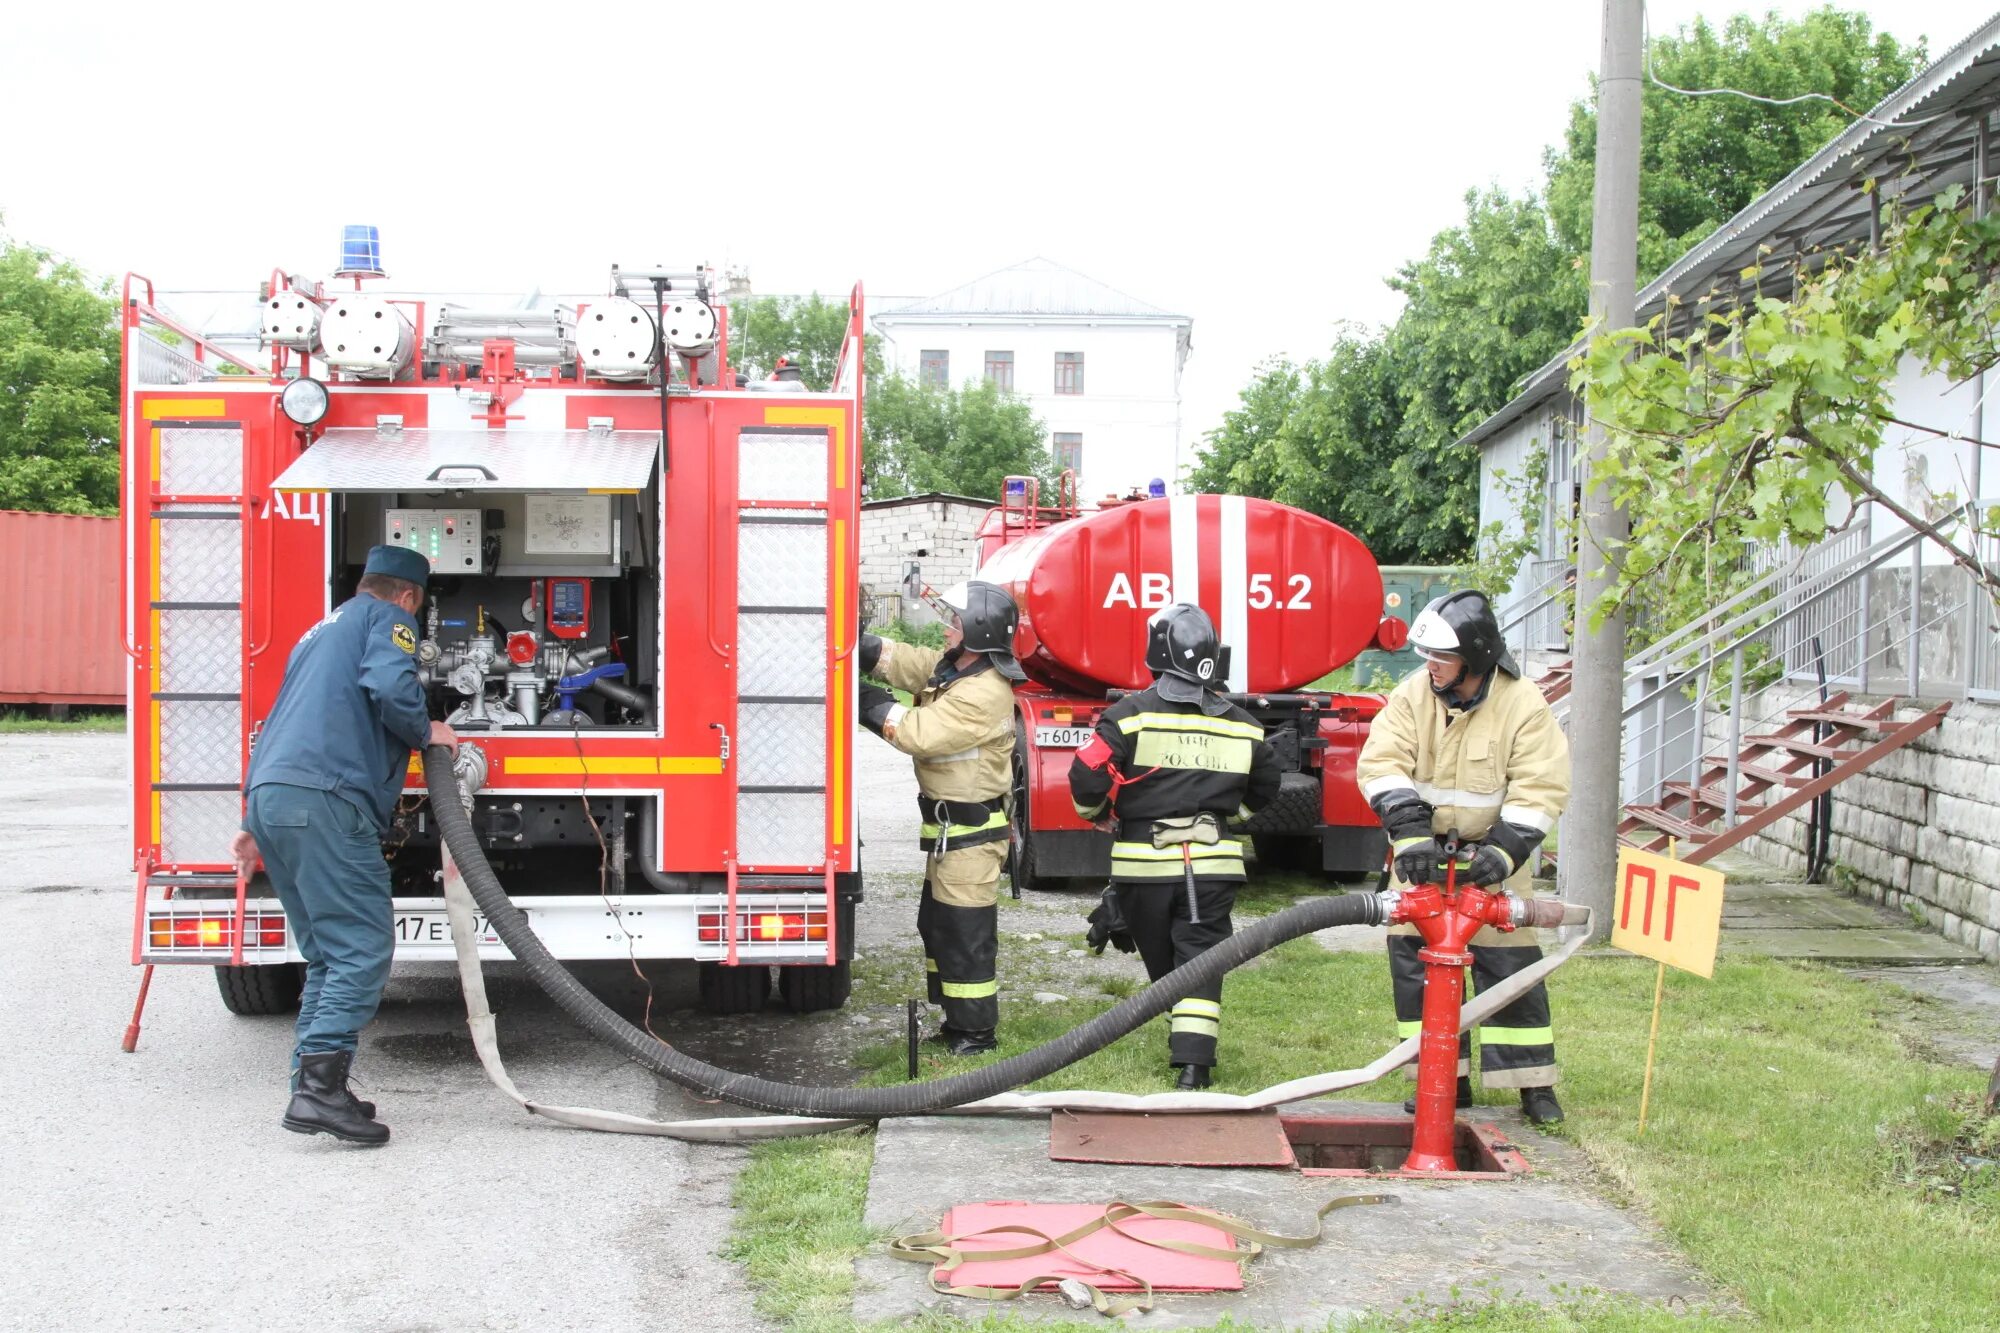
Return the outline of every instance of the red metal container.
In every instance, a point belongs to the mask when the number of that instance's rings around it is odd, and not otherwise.
[[[122,550],[118,518],[0,511],[0,608],[5,610],[6,630],[0,634],[0,704],[123,705],[127,699],[117,591]]]
[[[1357,537],[1329,521],[1275,502],[1237,496],[1197,495],[1126,504],[1018,538],[993,553],[978,575],[1008,588],[1022,612],[1017,649],[1026,672],[1048,685],[1089,691],[1144,688],[1153,677],[1144,664],[1147,620],[1172,602],[1195,602],[1210,614],[1231,654],[1228,688],[1234,692],[1269,693],[1299,689],[1345,664],[1375,641],[1382,616],[1383,583],[1371,554]]]

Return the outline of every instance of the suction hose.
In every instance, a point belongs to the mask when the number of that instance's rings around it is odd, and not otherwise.
[[[462,877],[488,923],[540,988],[577,1023],[635,1063],[697,1093],[743,1107],[780,1114],[855,1120],[927,1114],[994,1096],[1049,1075],[1109,1045],[1240,964],[1291,939],[1333,926],[1382,923],[1382,903],[1372,894],[1354,894],[1309,901],[1255,923],[1102,1014],[1040,1047],[958,1076],[889,1088],[805,1087],[727,1071],[688,1056],[632,1026],[584,988],[534,934],[525,915],[508,898],[486,860],[464,808],[449,747],[433,746],[424,749],[424,771],[434,819]]]

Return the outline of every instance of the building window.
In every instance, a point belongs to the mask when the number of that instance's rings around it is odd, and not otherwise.
[[[1060,395],[1081,395],[1084,391],[1084,354],[1080,352],[1059,352],[1055,352],[1054,381],[1054,393]]]
[[[1080,474],[1081,470],[1082,440],[1082,433],[1056,432],[1053,436],[1053,452],[1058,470],[1067,469]]]
[[[949,387],[949,354],[947,350],[939,349],[921,350],[919,379],[921,384],[940,387]]]
[[[1014,355],[1012,351],[996,351],[990,350],[985,353],[985,380],[1004,392],[1012,392],[1014,388]]]

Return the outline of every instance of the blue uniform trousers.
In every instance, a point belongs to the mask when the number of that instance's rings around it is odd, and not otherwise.
[[[374,1017],[390,970],[394,946],[393,907],[389,874],[373,817],[344,798],[324,790],[265,782],[250,790],[245,823],[256,841],[307,968],[296,1030],[293,1067],[301,1055],[356,1049],[359,1031]]]

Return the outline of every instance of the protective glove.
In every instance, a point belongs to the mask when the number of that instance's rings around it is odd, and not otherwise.
[[[883,640],[874,634],[862,633],[858,645],[858,657],[861,670],[864,674],[873,674],[882,652]]]
[[[1393,845],[1395,874],[1400,880],[1411,885],[1441,883],[1444,877],[1443,868],[1445,857],[1443,847],[1435,837],[1426,835],[1398,839]]]
[[[1432,831],[1433,807],[1419,798],[1411,788],[1399,788],[1383,795],[1371,804],[1389,837],[1399,846],[1407,839],[1431,835]]]
[[[1505,852],[1490,844],[1481,844],[1471,850],[1469,861],[1464,862],[1458,876],[1459,881],[1483,887],[1501,883],[1513,873],[1515,865]]]
[[[862,684],[859,695],[859,719],[862,725],[879,736],[883,735],[883,725],[897,704],[894,694],[888,689],[873,684]]]
[[[1093,954],[1102,955],[1108,942],[1122,952],[1131,953],[1136,952],[1136,944],[1120,911],[1115,889],[1106,887],[1098,905],[1087,917],[1090,928],[1085,942]]]

